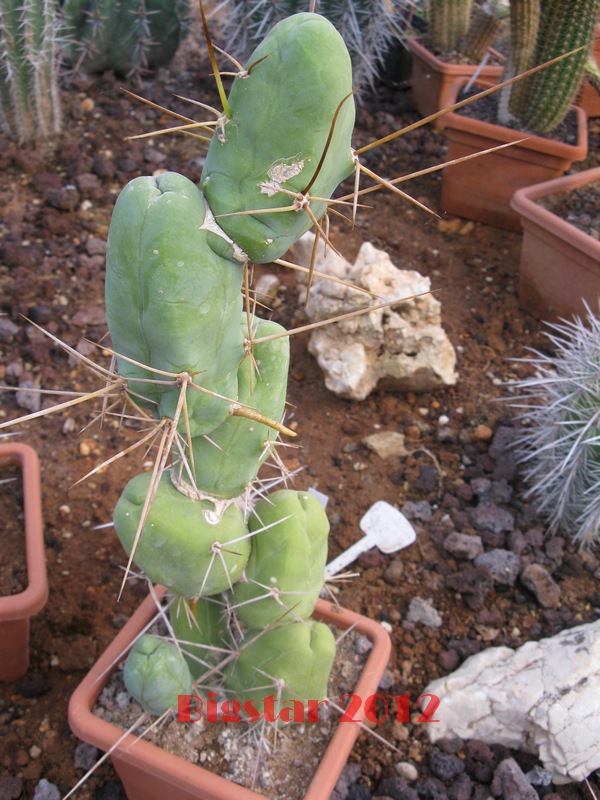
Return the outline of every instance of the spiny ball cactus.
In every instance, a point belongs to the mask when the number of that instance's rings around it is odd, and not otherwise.
[[[126,76],[140,74],[169,62],[173,57],[187,30],[188,0],[65,0],[62,10],[67,38],[66,52],[74,67],[85,72],[100,72],[109,69]]]
[[[528,424],[520,430],[516,447],[525,478],[530,485],[529,494],[542,514],[547,518],[551,535],[559,531],[585,548],[599,545],[600,535],[600,319],[589,311],[586,318],[553,325],[548,337],[554,353],[547,354],[536,351],[533,361],[538,375],[516,383],[515,388],[520,397],[513,404],[523,409],[523,421]]]

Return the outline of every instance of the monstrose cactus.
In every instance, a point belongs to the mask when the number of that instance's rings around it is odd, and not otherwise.
[[[125,488],[114,512],[115,529],[128,554],[152,581],[165,585],[171,593],[170,632],[179,644],[146,635],[137,642],[127,660],[124,676],[130,692],[153,714],[177,706],[177,694],[189,693],[193,680],[205,686],[212,676],[237,698],[256,703],[273,693],[280,702],[322,700],[336,649],[333,634],[326,626],[310,619],[324,581],[329,526],[324,509],[312,494],[284,488],[258,495],[253,485],[259,469],[274,449],[283,418],[289,362],[288,336],[282,326],[253,318],[247,280],[247,261],[268,262],[278,257],[324,214],[331,192],[355,169],[350,140],[354,122],[351,63],[345,44],[333,25],[317,14],[301,12],[275,25],[234,81],[224,112],[211,142],[199,188],[181,175],[170,173],[133,179],[123,190],[116,203],[108,237],[106,293],[107,318],[120,375],[136,413],[154,421],[163,435],[154,471],[135,476]]]

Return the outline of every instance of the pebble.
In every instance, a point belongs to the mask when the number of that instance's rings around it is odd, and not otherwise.
[[[538,795],[515,760],[511,758],[502,761],[495,770],[491,786],[492,792],[495,796],[499,796],[506,800],[538,800]]]
[[[419,795],[416,790],[409,786],[403,778],[398,775],[386,777],[381,780],[377,790],[377,795],[381,797],[389,797],[395,800],[419,800]]]
[[[448,791],[448,796],[449,800],[471,800],[473,793],[473,782],[469,776],[463,772],[456,779],[452,784]]]
[[[372,641],[368,637],[363,635],[357,636],[354,644],[354,648],[357,653],[363,655],[367,653],[372,649],[373,645]]]
[[[6,344],[11,343],[19,331],[19,327],[6,316],[0,314],[0,343]]]
[[[463,599],[470,608],[474,610],[478,610],[484,606],[485,599],[493,587],[493,579],[489,570],[485,567],[469,567],[446,577],[445,582],[448,588],[461,594]]]
[[[15,398],[16,404],[20,407],[32,413],[40,411],[42,403],[42,395],[38,390],[40,385],[29,372],[24,372],[19,379],[19,386],[22,391],[18,391]]]
[[[512,513],[489,501],[484,501],[470,511],[469,517],[473,526],[480,531],[488,530],[497,533],[509,531],[514,527],[514,517]]]
[[[402,584],[402,577],[404,569],[404,565],[401,559],[395,557],[387,567],[383,573],[383,578],[386,583],[392,586],[397,586]]]
[[[443,547],[452,555],[457,558],[472,560],[483,553],[483,544],[480,536],[457,532],[455,531],[447,536],[443,542]]]
[[[405,438],[404,434],[392,431],[383,431],[364,437],[363,442],[366,447],[377,454],[380,458],[385,459],[395,456],[402,457],[407,455],[407,451],[405,445]]]
[[[552,609],[560,607],[561,590],[559,585],[555,582],[550,574],[543,566],[534,563],[529,565],[521,572],[520,579],[522,584],[534,594],[538,602],[543,608]]]
[[[418,771],[416,767],[409,762],[404,761],[396,764],[395,769],[398,775],[403,779],[407,781],[415,781],[418,777]]]
[[[415,519],[422,522],[429,522],[433,516],[433,510],[431,504],[426,501],[407,501],[402,508],[402,513],[409,519]]]
[[[23,790],[23,782],[20,777],[0,776],[0,796],[1,800],[17,800],[22,796]]]
[[[262,274],[258,279],[254,288],[258,302],[269,307],[274,303],[280,288],[280,282],[278,277],[273,274]]]
[[[437,487],[438,477],[437,471],[435,467],[431,465],[425,465],[420,468],[419,474],[414,483],[414,489],[425,494],[435,491]]]
[[[509,550],[501,549],[494,549],[477,556],[474,561],[475,566],[480,567],[486,567],[491,573],[495,583],[502,586],[514,586],[521,568],[520,558]]]
[[[36,786],[34,791],[33,800],[61,800],[61,793],[57,786],[51,783],[45,779],[41,779]]]
[[[438,628],[443,624],[442,618],[433,605],[432,599],[424,599],[419,597],[415,597],[411,600],[406,617],[407,621],[416,624],[422,624],[427,627]]]
[[[455,756],[441,752],[434,748],[429,755],[429,765],[434,776],[443,781],[448,781],[453,780],[465,771],[465,764],[461,759]]]
[[[493,430],[488,426],[484,424],[480,424],[475,427],[472,431],[470,436],[471,440],[476,442],[479,441],[483,442],[488,441],[492,438],[493,434]]]
[[[99,750],[95,747],[86,743],[81,743],[75,748],[74,759],[74,765],[76,769],[81,769],[87,772],[92,768],[98,759],[99,755]]]

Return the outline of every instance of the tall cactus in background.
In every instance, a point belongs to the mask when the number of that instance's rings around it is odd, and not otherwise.
[[[65,0],[62,10],[67,41],[66,52],[69,59],[76,68],[86,72],[100,72],[109,68],[125,76],[140,75],[146,71],[167,63],[172,59],[186,32],[189,9],[189,0]]]
[[[416,6],[415,0],[318,0],[316,10],[333,24],[344,40],[351,56],[355,86],[373,85],[391,42],[404,38],[413,11]],[[306,10],[309,4],[306,0],[272,0],[266,3],[261,0],[226,0],[222,34],[226,50],[243,61],[251,50],[262,40],[266,32],[277,23],[293,14]]]
[[[509,59],[507,77],[511,77],[537,65],[545,63],[562,54],[578,48],[583,48],[569,57],[525,79],[512,88],[507,114],[505,102],[501,104],[501,123],[509,122],[509,114],[517,118],[524,126],[542,132],[553,131],[562,121],[575,97],[585,75],[593,42],[600,4],[600,0],[511,0],[511,55]]]
[[[273,452],[283,419],[289,362],[288,333],[276,323],[252,318],[246,261],[267,262],[277,258],[326,212],[326,199],[355,166],[350,141],[354,123],[351,62],[345,44],[332,24],[319,15],[303,12],[280,22],[251,56],[224,103],[225,113],[211,143],[199,187],[175,172],[133,179],[123,190],[116,203],[108,238],[106,296],[108,326],[130,403],[163,434],[155,471],[135,476],[125,488],[113,514],[116,531],[131,559],[154,581],[166,586],[174,597],[170,612],[172,634],[182,639],[180,649],[144,635],[129,655],[124,674],[129,691],[153,714],[177,705],[177,694],[189,693],[193,678],[204,681],[217,670],[237,698],[258,703],[271,693],[280,701],[323,699],[335,652],[335,640],[329,628],[310,619],[324,582],[329,524],[319,501],[309,493],[278,488],[260,499],[253,485],[262,462]]]
[[[469,29],[471,18],[472,0],[429,0],[428,9],[428,35],[435,49],[444,52],[453,52],[458,50],[466,36]]]
[[[0,0],[0,126],[12,137],[21,143],[58,133],[61,128],[61,109],[58,82],[58,34],[54,0]]]

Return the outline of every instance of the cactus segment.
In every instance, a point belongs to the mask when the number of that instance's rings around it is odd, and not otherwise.
[[[193,681],[186,662],[175,645],[148,634],[140,637],[135,643],[126,659],[123,675],[126,688],[148,713],[161,715],[172,708],[177,708],[179,694],[191,694]]]
[[[302,621],[268,630],[261,634],[254,630],[249,630],[241,644],[239,656],[226,675],[226,685],[235,697],[244,702],[250,699],[261,715],[266,712],[265,698],[271,694],[275,695],[275,712],[279,712],[279,707],[287,701],[319,701],[327,697],[327,686],[336,651],[335,637],[326,624],[314,621]]]
[[[244,572],[244,579],[235,585],[229,595],[237,615],[248,627],[257,629],[272,625],[288,624],[292,618],[306,619],[312,614],[324,582],[329,523],[323,507],[312,494],[290,490],[280,490],[270,494],[256,505],[249,522],[249,530],[254,533],[250,556]]]
[[[106,314],[114,349],[118,355],[119,373],[129,381],[128,389],[138,404],[152,409],[155,418],[174,417],[181,387],[163,375],[125,360],[129,358],[149,367],[177,374],[185,371],[193,375],[194,383],[227,398],[235,399],[237,392],[237,371],[244,354],[243,333],[239,325],[242,302],[241,290],[243,275],[242,265],[233,258],[231,245],[224,240],[219,254],[216,234],[203,227],[207,219],[206,204],[199,189],[185,177],[172,172],[157,176],[136,178],[125,187],[117,200],[108,235],[106,290]],[[228,400],[187,388],[187,405],[192,436],[212,431],[228,416]],[[147,383],[149,379],[160,380],[161,384]]]
[[[220,516],[215,511],[214,504],[191,499],[181,493],[173,486],[169,472],[165,472],[161,478],[135,551],[135,562],[152,581],[163,584],[173,592],[189,598],[220,593],[228,589],[240,576],[249,556],[250,546],[242,511],[236,506],[230,503]],[[131,553],[151,479],[151,473],[142,473],[129,481],[118,502],[114,514],[114,525],[120,540],[127,553]]]
[[[186,33],[189,8],[188,0],[64,0],[62,10],[67,36],[67,55],[76,67],[86,72],[101,72],[109,68],[122,75],[138,74],[167,63],[172,59]]]
[[[353,170],[351,139],[355,115],[353,98],[349,97],[340,107],[328,148],[327,143],[337,108],[352,91],[352,73],[349,55],[343,40],[332,24],[318,14],[300,13],[286,19],[276,25],[249,58],[245,73],[234,80],[229,99],[231,117],[225,124],[223,133],[213,136],[201,178],[201,187],[220,225],[255,263],[266,263],[282,256],[314,223],[305,209],[278,213],[238,214],[262,209],[290,207],[295,199],[287,192],[302,193],[313,180],[310,190],[311,197],[329,198],[335,189]],[[326,202],[312,201],[310,207],[315,218],[320,219],[326,211]],[[319,163],[327,148],[323,164]]]
[[[171,605],[169,615],[174,634],[183,653],[193,678],[197,680],[223,659],[223,650],[230,648],[225,606],[217,599],[204,597],[189,603],[189,608],[181,602],[176,602]]]
[[[267,425],[238,416],[228,418],[206,437],[195,437],[192,441],[197,486],[203,492],[223,498],[233,498],[243,493],[249,483],[255,479],[259,469],[270,453],[270,445],[278,433]],[[238,402],[248,405],[270,419],[280,422],[284,412],[289,362],[289,340],[286,335],[253,346],[253,359],[247,356],[238,369]],[[286,332],[281,326],[272,321],[261,321],[254,334],[258,338]],[[245,314],[242,325],[247,329]]]

